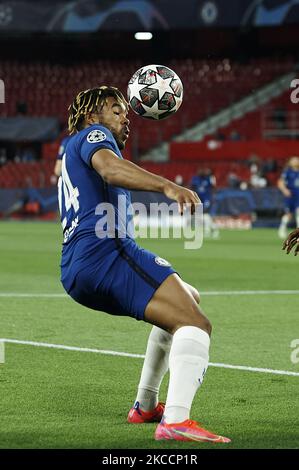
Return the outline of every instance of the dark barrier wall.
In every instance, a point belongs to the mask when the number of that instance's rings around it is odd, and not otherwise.
[[[57,190],[56,188],[42,189],[29,188],[27,189],[0,189],[0,213],[2,216],[11,215],[17,212],[23,211],[28,203],[37,203],[40,213],[54,212],[58,210],[58,203]]]
[[[213,213],[216,215],[226,215],[237,216],[243,213],[259,212],[265,214],[279,215],[283,208],[283,198],[280,192],[277,188],[265,188],[263,189],[249,190],[243,191],[239,190],[225,189],[216,192],[213,205]],[[31,189],[20,189],[16,190],[4,189],[0,190],[0,215],[7,216],[24,211],[27,204],[37,203],[38,209],[36,215],[58,211],[58,201],[56,188],[44,189]],[[159,193],[132,191],[132,202],[140,202],[144,204],[149,208],[149,203],[155,203],[170,202],[165,196]]]
[[[13,31],[52,32],[92,32],[102,30],[132,31],[143,30],[193,29],[200,27],[221,27],[276,26],[295,23],[299,23],[299,4],[292,0],[189,0],[185,2],[178,0],[113,0],[107,1],[101,0],[79,0],[75,1],[65,0],[33,0],[29,1],[21,0],[7,0],[0,4],[0,32]]]

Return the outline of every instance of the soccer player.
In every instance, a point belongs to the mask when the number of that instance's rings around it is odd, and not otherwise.
[[[278,181],[278,187],[285,197],[285,212],[282,217],[278,232],[278,236],[283,239],[287,237],[287,227],[294,214],[296,221],[296,225],[299,226],[299,157],[295,156],[290,159],[286,168]]]
[[[288,255],[295,246],[294,255],[297,256],[299,252],[299,228],[298,228],[293,231],[292,231],[284,242],[283,246],[283,250],[286,250],[286,252]]]
[[[69,140],[70,140],[70,136],[65,136],[62,140],[60,145],[59,148],[56,161],[55,164],[54,171],[54,175],[58,178],[60,177],[61,173],[61,171],[62,159],[66,149],[66,146]]]
[[[62,160],[62,175],[58,183],[59,201],[64,238],[61,265],[61,278],[64,288],[74,300],[87,307],[114,315],[125,315],[154,325],[149,338],[135,405],[130,411],[127,419],[129,423],[159,422],[155,434],[156,440],[169,439],[188,441],[230,442],[229,439],[207,431],[189,416],[192,402],[208,367],[211,324],[198,306],[199,295],[196,289],[184,283],[169,263],[150,252],[139,247],[128,231],[131,222],[129,189],[157,191],[178,202],[181,214],[185,203],[189,204],[193,210],[200,201],[196,193],[142,169],[131,162],[123,159],[121,153],[129,136],[128,104],[118,88],[103,86],[83,91],[78,94],[69,108],[69,132],[73,135],[68,143],[65,155]],[[166,405],[158,401],[159,386],[169,366],[170,379]]]
[[[212,238],[219,238],[219,231],[211,215],[212,194],[213,190],[216,186],[216,178],[212,174],[210,169],[205,169],[199,168],[196,175],[193,176],[191,180],[191,189],[196,192],[200,199],[203,205],[204,213],[204,235],[207,237],[212,236]]]

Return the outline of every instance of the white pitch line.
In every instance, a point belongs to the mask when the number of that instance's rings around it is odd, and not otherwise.
[[[210,366],[218,367],[223,368],[239,370],[251,371],[252,372],[267,373],[281,375],[295,376],[299,376],[299,372],[288,371],[271,369],[265,368],[259,368],[247,366],[232,365],[220,363],[209,363]]]
[[[297,295],[299,294],[299,290],[250,290],[246,291],[207,291],[201,292],[199,291],[200,295],[209,296],[217,296],[236,295],[234,296],[243,295],[270,295],[268,294],[275,295],[291,295],[295,294]]]
[[[204,291],[200,292],[200,296],[232,296],[255,295],[299,295],[299,290],[250,290],[246,291],[245,290],[241,291]],[[69,298],[68,294],[62,293],[21,293],[6,292],[0,293],[0,297],[7,298],[65,298]]]
[[[144,359],[145,356],[140,354],[136,354],[107,350],[103,350],[92,348],[85,348],[55,344],[39,342],[27,341],[12,339],[0,338],[0,343],[7,343],[25,345],[39,347],[51,348],[55,349],[72,351],[96,353],[106,355],[120,356],[122,357],[139,358]],[[299,372],[261,368],[246,366],[235,365],[219,363],[209,363],[209,365],[213,367],[247,371],[280,375],[295,376],[299,376]]]
[[[0,342],[15,344],[27,345],[31,346],[40,347],[50,348],[64,350],[82,352],[98,353],[99,354],[108,355],[121,356],[135,358],[144,358],[144,355],[121,352],[108,350],[102,350],[91,348],[84,348],[72,346],[68,346],[59,344],[54,344],[39,342],[27,341],[12,339],[0,338]]]
[[[5,293],[0,293],[0,297],[9,298],[13,297],[14,298],[64,298],[69,297],[67,294],[63,293],[19,293],[7,292]]]

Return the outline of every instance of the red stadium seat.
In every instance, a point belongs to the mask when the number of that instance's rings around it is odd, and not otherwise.
[[[247,64],[242,64],[228,59],[220,60],[204,60],[200,59],[172,60],[167,65],[175,70],[182,79],[184,86],[184,95],[183,112],[179,112],[168,121],[159,123],[160,134],[154,132],[153,122],[144,120],[131,113],[130,117],[138,142],[137,147],[140,154],[164,140],[169,140],[172,136],[243,97],[292,68],[293,64],[292,58],[286,56],[285,60],[277,59],[257,59]],[[91,63],[79,63],[75,65],[57,65],[53,66],[46,62],[21,63],[17,61],[2,61],[1,69],[5,71],[8,85],[7,93],[13,96],[5,105],[0,107],[0,116],[11,116],[15,114],[15,104],[19,101],[27,100],[29,113],[38,116],[57,116],[64,126],[67,122],[67,108],[76,93],[82,89],[91,87],[102,83],[116,85],[125,93],[128,79],[143,64],[138,61],[119,61],[116,68],[114,61],[104,60]],[[20,82],[19,76],[28,77]]]

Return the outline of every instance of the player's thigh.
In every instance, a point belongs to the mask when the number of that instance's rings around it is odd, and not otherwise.
[[[197,304],[191,292],[177,274],[170,274],[158,288],[145,309],[144,318],[147,322],[151,323],[167,331],[172,334],[179,328],[185,326],[193,326],[198,327],[206,331],[210,334],[211,330],[211,325],[209,321]]]
[[[285,198],[284,211],[287,216],[289,221],[291,221],[293,214],[295,210],[294,203],[294,199],[292,198]]]

